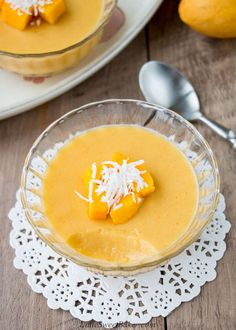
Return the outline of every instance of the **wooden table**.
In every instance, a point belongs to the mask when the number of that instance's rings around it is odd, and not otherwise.
[[[22,164],[29,148],[35,139],[51,122],[71,109],[92,101],[110,98],[137,98],[142,99],[138,85],[138,73],[141,66],[145,61],[152,59],[162,60],[172,64],[185,73],[196,87],[201,99],[204,110],[208,115],[236,131],[236,40],[215,40],[206,38],[192,31],[180,22],[177,12],[177,6],[176,1],[166,0],[149,24],[127,48],[108,65],[89,80],[53,101],[24,114],[0,122],[0,194],[1,198],[0,209],[1,233],[1,277],[0,330],[17,330],[62,329],[66,330],[87,329],[102,329],[101,325],[94,322],[84,323],[73,318],[70,313],[59,310],[55,311],[48,309],[45,297],[32,292],[26,281],[26,277],[23,272],[15,269],[12,264],[14,254],[13,250],[9,245],[9,234],[11,226],[7,216],[9,209],[15,204],[15,192],[18,187]],[[184,303],[166,318],[155,318],[149,324],[141,326],[120,325],[118,329],[160,329],[177,330],[182,329],[195,330],[236,329],[236,266],[235,253],[236,243],[235,239],[236,233],[235,225],[236,217],[236,154],[228,144],[205,127],[197,125],[198,129],[207,139],[215,152],[218,159],[222,181],[221,189],[226,199],[227,207],[226,214],[233,226],[227,238],[228,249],[223,259],[218,263],[217,270],[218,276],[216,280],[204,286],[199,296],[188,303]]]

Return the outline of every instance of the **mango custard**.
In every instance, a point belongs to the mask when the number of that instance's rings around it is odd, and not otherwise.
[[[198,204],[198,185],[196,175],[190,162],[176,146],[154,130],[134,125],[108,125],[101,127],[97,127],[81,133],[70,140],[59,150],[49,164],[43,181],[42,196],[45,215],[52,227],[62,240],[84,257],[119,264],[134,264],[150,260],[165,249],[169,247],[182,236],[191,224],[196,212]],[[114,189],[114,181],[109,187],[113,188],[108,192],[107,180],[112,178],[116,183],[118,169],[128,173],[128,178],[121,190],[122,194]]]

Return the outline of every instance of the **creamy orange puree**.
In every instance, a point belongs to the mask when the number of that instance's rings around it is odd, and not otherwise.
[[[151,258],[165,248],[169,246],[185,232],[195,214],[198,198],[198,190],[196,178],[191,165],[185,157],[176,147],[163,137],[151,130],[135,126],[103,126],[102,127],[88,131],[75,138],[60,150],[49,166],[43,185],[43,197],[45,213],[54,229],[61,237],[66,242],[83,255],[98,259],[120,263]],[[86,190],[82,181],[83,171],[93,163],[111,159],[113,153],[118,150],[132,159],[143,159],[154,180],[156,188],[155,192],[146,198],[139,211],[128,222],[117,225],[112,222],[110,218],[98,221],[89,219],[87,212],[87,203],[79,198],[74,191],[78,190],[86,196]]]
[[[40,26],[29,26],[23,31],[18,30],[6,24],[0,18],[0,51],[5,51],[20,54],[44,53],[63,49],[77,43],[82,40],[95,30],[98,24],[99,19],[101,16],[103,8],[103,0],[66,0],[66,11],[60,19],[53,25],[51,25],[43,21]]]

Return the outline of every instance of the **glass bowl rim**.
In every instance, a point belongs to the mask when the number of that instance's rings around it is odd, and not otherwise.
[[[40,239],[44,242],[58,254],[80,266],[88,268],[105,274],[107,272],[120,272],[124,275],[129,272],[138,271],[142,272],[142,269],[157,267],[166,262],[170,259],[178,255],[198,239],[212,219],[218,204],[220,192],[220,179],[218,165],[214,154],[208,143],[198,130],[189,122],[181,116],[172,110],[166,108],[146,101],[131,99],[107,99],[93,102],[92,102],[71,110],[54,121],[42,132],[32,145],[27,155],[23,166],[20,184],[20,196],[24,211],[27,219]],[[64,252],[59,251],[55,245],[40,232],[30,214],[25,189],[26,186],[27,170],[30,160],[41,141],[45,138],[52,129],[64,121],[72,116],[85,111],[90,108],[96,106],[111,103],[119,104],[126,103],[133,103],[133,104],[151,108],[155,111],[157,111],[168,114],[169,116],[178,120],[182,124],[183,124],[196,136],[207,151],[210,157],[212,162],[216,180],[216,187],[214,193],[214,199],[212,203],[211,210],[204,225],[190,240],[181,246],[175,251],[168,254],[161,258],[145,262],[138,265],[123,266],[117,265],[106,266],[102,265],[103,260],[96,260],[86,261],[78,260],[72,256]],[[173,245],[177,243],[182,236],[179,239],[162,251],[167,251],[171,249]]]
[[[98,34],[105,26],[108,22],[114,9],[116,8],[118,1],[119,0],[113,0],[114,2],[107,17],[102,24],[101,24],[91,33],[86,37],[80,41],[67,47],[54,51],[42,53],[22,53],[22,54],[4,51],[0,49],[0,56],[5,56],[13,58],[40,58],[53,56],[63,54],[71,50],[78,48],[87,42]]]

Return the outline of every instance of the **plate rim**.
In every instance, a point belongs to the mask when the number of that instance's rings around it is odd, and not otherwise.
[[[129,28],[129,32],[126,36],[125,40],[118,42],[118,45],[114,49],[103,56],[103,54],[100,55],[101,57],[95,65],[94,67],[88,68],[88,70],[84,72],[80,73],[72,78],[69,76],[65,79],[71,79],[60,84],[52,91],[51,89],[53,85],[49,87],[50,91],[46,91],[36,98],[29,100],[25,102],[12,107],[7,108],[2,111],[0,109],[0,120],[31,110],[65,93],[76,86],[83,82],[94,74],[101,69],[118,55],[137,35],[152,17],[156,11],[160,6],[164,0],[154,0],[153,5],[150,4],[150,9],[137,26]],[[127,14],[121,6],[120,8]],[[118,6],[119,8],[119,1]]]

